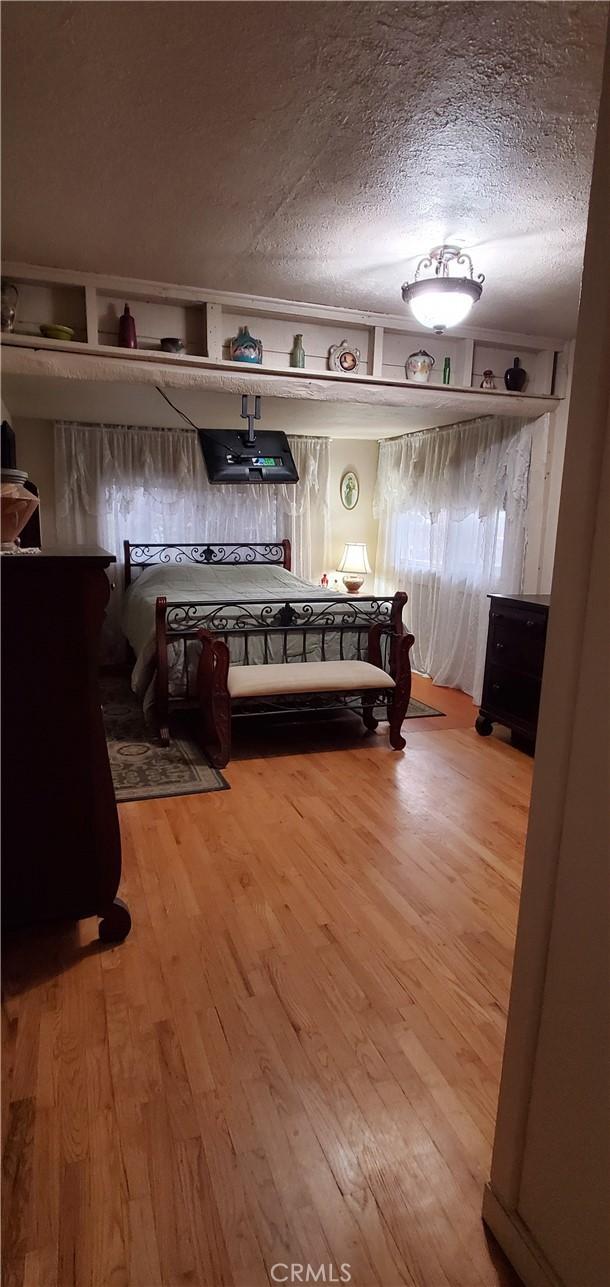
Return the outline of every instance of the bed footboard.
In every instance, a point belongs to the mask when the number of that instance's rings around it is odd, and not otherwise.
[[[165,596],[160,596],[156,598],[155,613],[156,662],[155,675],[155,715],[159,736],[163,746],[168,746],[170,742],[169,723],[169,684],[166,618],[167,600]]]

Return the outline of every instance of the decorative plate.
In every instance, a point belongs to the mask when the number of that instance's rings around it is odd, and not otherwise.
[[[343,506],[348,510],[352,510],[356,507],[359,497],[359,482],[357,474],[353,471],[347,471],[342,477],[340,485],[340,495]]]
[[[360,363],[360,350],[344,341],[340,344],[329,347],[328,364],[329,369],[344,373],[355,373]]]

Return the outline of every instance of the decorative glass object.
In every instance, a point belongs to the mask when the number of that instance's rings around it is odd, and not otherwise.
[[[303,338],[302,334],[297,334],[294,338],[293,346],[290,355],[290,366],[294,368],[305,368],[305,353],[303,343]]]
[[[15,469],[3,469],[1,473],[0,490],[0,533],[1,547],[4,552],[17,552],[17,539],[31,516],[39,505],[39,499],[25,488],[24,484],[28,476],[26,472]]]
[[[513,366],[508,368],[505,373],[504,378],[505,386],[508,391],[512,391],[521,392],[526,384],[527,378],[527,372],[520,364],[520,358],[514,357]]]
[[[263,357],[263,348],[261,340],[251,336],[246,325],[239,329],[238,334],[229,341],[230,360],[262,365]]]
[[[409,355],[405,367],[407,379],[414,382],[426,383],[429,379],[432,369],[435,364],[435,358],[424,350],[420,350]]]
[[[442,380],[443,385],[449,385],[451,381],[451,360],[449,356],[444,357]]]
[[[131,314],[127,302],[124,307],[124,311],[119,320],[118,345],[125,348],[132,349],[137,349],[137,340],[135,320]]]
[[[1,289],[1,330],[4,332],[12,332],[14,328],[18,299],[19,297],[17,287],[13,284],[3,279]]]

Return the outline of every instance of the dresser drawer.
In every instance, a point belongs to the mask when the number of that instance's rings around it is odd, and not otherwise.
[[[482,708],[500,717],[505,716],[510,724],[516,722],[525,726],[536,725],[540,696],[541,681],[537,677],[519,673],[502,665],[491,664],[486,672],[482,703]]]
[[[519,610],[515,611],[492,609],[490,616],[489,658],[491,663],[513,668],[540,678],[543,669],[546,635],[546,615]]]

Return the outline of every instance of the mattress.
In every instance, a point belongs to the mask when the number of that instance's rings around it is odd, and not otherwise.
[[[123,613],[123,629],[136,658],[132,674],[132,687],[149,714],[154,698],[155,656],[155,607],[157,598],[163,595],[172,603],[226,605],[232,600],[241,604],[264,605],[273,600],[305,600],[310,604],[323,606],[324,602],[342,597],[304,580],[278,565],[157,565],[144,570],[126,592]],[[357,631],[341,634],[330,628],[325,635],[323,657],[321,636],[313,632],[305,638],[300,630],[284,639],[283,634],[266,636],[249,634],[247,644],[244,637],[227,636],[232,665],[304,660],[304,653],[308,660],[358,659],[362,654]],[[196,675],[200,646],[195,639],[184,645],[182,641],[168,645],[168,673],[170,697],[192,697],[196,690]],[[229,624],[240,615],[240,606],[227,606],[223,614]]]

